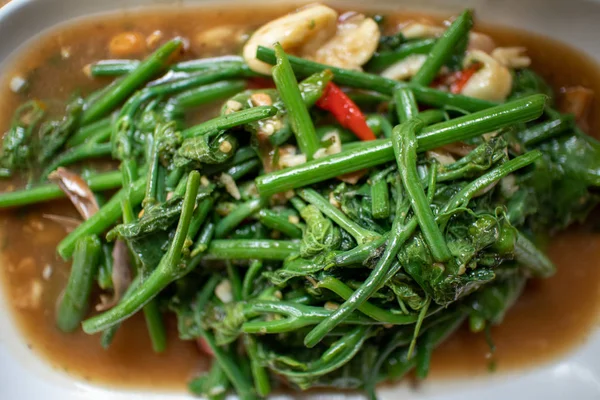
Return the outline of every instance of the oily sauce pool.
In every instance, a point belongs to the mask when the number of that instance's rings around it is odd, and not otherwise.
[[[0,213],[0,247],[2,254],[0,269],[5,297],[30,350],[44,357],[56,368],[88,381],[116,386],[155,389],[182,389],[189,378],[205,369],[208,363],[198,351],[195,343],[178,341],[175,321],[170,321],[168,350],[162,354],[153,354],[142,316],[137,316],[125,322],[108,351],[100,347],[99,335],[89,336],[80,331],[66,335],[55,328],[54,317],[56,299],[66,284],[70,266],[56,255],[55,246],[68,233],[63,226],[46,218],[47,214],[76,217],[76,213],[68,202],[58,201]],[[548,250],[559,271],[550,279],[529,282],[523,295],[509,312],[502,324],[491,329],[496,351],[492,356],[483,334],[473,335],[465,328],[454,335],[434,352],[430,377],[463,377],[488,374],[492,365],[497,372],[526,367],[556,359],[583,342],[596,325],[600,307],[600,235],[587,228],[577,227],[554,238]],[[54,31],[31,43],[5,76],[7,81],[15,76],[28,77],[29,88],[25,95],[19,95],[8,90],[8,82],[4,82],[0,90],[0,131],[6,130],[13,112],[20,103],[30,98],[66,100],[73,91],[88,93],[104,82],[91,80],[82,71],[91,62],[109,57],[107,44],[114,35],[124,31],[137,31],[146,36],[158,31],[165,37],[182,36],[190,40],[189,58],[195,58],[237,53],[244,35],[289,10],[275,7],[258,11],[238,7],[233,9],[154,11],[127,13],[82,21]],[[490,34],[499,45],[525,46],[533,62],[532,67],[558,89],[565,86],[583,85],[600,94],[600,70],[589,58],[563,44],[525,32],[478,25],[477,30]],[[224,35],[215,46],[202,39],[201,32],[219,25],[236,27],[236,35]],[[590,113],[598,117],[589,121],[591,134],[600,134],[600,113]],[[423,16],[402,14],[388,18],[390,24]],[[0,182],[0,190],[13,190],[21,182]],[[215,114],[215,110],[205,110],[197,119],[206,119]],[[50,111],[60,109],[58,104],[49,103]]]

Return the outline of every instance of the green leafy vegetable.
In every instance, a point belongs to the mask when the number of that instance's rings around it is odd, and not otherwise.
[[[68,333],[81,326],[87,334],[102,333],[101,345],[108,348],[122,322],[142,311],[155,352],[166,349],[165,314],[175,314],[181,340],[194,340],[213,355],[210,371],[191,380],[190,391],[210,399],[223,399],[233,390],[242,399],[264,398],[281,383],[302,390],[318,387],[363,390],[374,399],[378,382],[400,379],[413,369],[418,380],[428,376],[433,351],[467,319],[472,332],[490,332],[489,327],[501,323],[530,278],[543,279],[556,271],[539,240],[584,219],[600,200],[600,143],[579,131],[574,117],[551,109],[548,98],[553,92],[540,76],[530,69],[513,70],[513,89],[508,101],[498,104],[429,87],[441,71],[460,69],[473,22],[470,10],[463,12],[439,38],[408,40],[398,33],[382,37],[377,53],[363,68],[375,73],[412,54],[428,54],[425,62],[411,82],[398,82],[373,73],[321,64],[284,53],[281,46],[257,48],[257,59],[274,65],[272,78],[256,75],[239,55],[172,63],[183,44],[179,38],[169,41],[144,60],[106,60],[91,64],[92,76],[116,77],[114,81],[86,97],[72,96],[62,117],[44,121],[44,104],[34,100],[19,106],[3,139],[0,175],[9,176],[25,170],[33,178],[68,164],[83,171],[78,188],[108,201],[58,243],[57,253],[66,260],[73,258],[72,272],[57,310],[57,326]],[[379,139],[362,142],[315,105],[331,81],[339,85],[365,114],[367,123]],[[57,185],[41,183],[26,189],[0,194],[0,208],[24,206],[65,196]],[[85,319],[97,283],[99,290],[117,295],[113,306]],[[100,174],[90,160],[103,156],[119,163],[119,170]],[[133,278],[119,283],[118,267]],[[119,189],[111,196],[97,192]]]

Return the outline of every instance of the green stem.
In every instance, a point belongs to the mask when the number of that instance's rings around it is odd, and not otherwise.
[[[271,229],[276,230],[283,233],[291,238],[296,239],[302,239],[302,229],[298,225],[293,223],[289,221],[289,219],[273,211],[265,209],[261,209],[258,215],[259,220],[262,224]]]
[[[245,74],[249,76],[256,76],[247,66],[244,60],[241,56],[233,55],[222,56],[205,58],[196,59],[179,62],[171,66],[171,70],[179,72],[196,72],[210,70],[217,70],[234,67],[245,68]]]
[[[102,331],[101,338],[101,346],[105,349],[109,348],[121,324],[116,324],[107,329]],[[130,296],[136,290],[139,285],[141,276],[137,275],[133,280],[123,295],[120,301],[122,301]]]
[[[562,115],[558,118],[535,125],[522,131],[518,134],[525,146],[535,146],[559,135],[573,128],[575,126],[573,115]]]
[[[114,248],[114,244],[103,243],[102,248],[102,257],[99,268],[98,272],[97,281],[99,288],[105,291],[113,289],[112,273],[113,271],[113,258],[112,253]],[[103,204],[100,201],[97,202],[101,205]]]
[[[246,109],[229,114],[220,116],[186,129],[181,132],[183,138],[189,138],[202,135],[219,130],[224,130],[274,116],[278,112],[277,108],[270,106],[260,106]]]
[[[253,287],[254,281],[259,275],[263,267],[263,262],[260,260],[253,260],[245,274],[242,286],[242,298],[247,301],[251,296],[253,291]]]
[[[207,165],[203,165],[202,171],[205,176],[210,176],[226,171],[231,168],[241,164],[246,161],[251,160],[257,158],[256,151],[250,146],[246,146],[238,149],[232,158],[223,163],[219,164]]]
[[[6,208],[23,206],[66,197],[65,194],[56,183],[50,183],[33,186],[27,189],[19,190],[12,192],[0,193],[0,208]],[[121,175],[120,171],[113,171],[90,176],[83,179],[94,192],[109,190],[121,187]]]
[[[41,175],[44,178],[59,167],[69,165],[85,159],[107,157],[111,155],[112,147],[110,143],[86,143],[75,147],[73,147],[58,155],[44,170]]]
[[[187,108],[195,107],[230,97],[243,90],[247,87],[246,81],[238,80],[231,81],[225,81],[213,83],[188,90],[173,97],[172,100],[182,107]]]
[[[402,87],[397,89],[394,93],[394,100],[396,104],[396,110],[400,123],[405,122],[412,118],[417,116],[419,113],[416,101],[413,93],[411,89],[406,87],[402,88]]]
[[[169,284],[180,276],[181,271],[179,263],[188,233],[190,224],[196,203],[196,198],[200,183],[200,175],[196,170],[189,174],[180,218],[168,251],[163,257],[156,268],[145,281],[143,281],[132,295],[113,308],[101,314],[84,321],[83,326],[84,331],[89,334],[101,331],[121,322],[137,312]]]
[[[106,115],[117,107],[121,102],[127,98],[138,88],[144,84],[151,78],[164,68],[172,54],[181,49],[183,43],[181,39],[177,38],[168,42],[138,65],[137,68],[125,76],[121,82],[113,87],[94,102],[84,111],[81,120],[81,124],[84,125],[95,121]]]
[[[145,197],[142,203],[144,209],[150,208],[159,203],[159,193],[163,185],[159,180],[162,175],[161,171],[164,167],[160,164],[159,141],[155,134],[152,141],[152,149],[147,163],[149,167],[146,178],[147,180],[145,192]]]
[[[200,232],[199,236],[195,243],[194,247],[190,255],[195,258],[201,256],[207,249],[214,236],[215,230],[215,225],[212,221],[208,221],[204,226]]]
[[[320,159],[307,162],[301,165],[259,176],[256,180],[257,187],[262,196],[267,196],[319,182],[344,174],[376,166],[394,160],[393,148],[391,139],[382,139],[364,143],[360,148],[331,155]],[[480,112],[474,113],[426,127],[417,138],[419,152],[425,151],[451,143],[476,137],[482,134],[516,124],[533,120],[539,117],[543,112],[547,96],[541,95],[535,95],[512,101]]]
[[[306,160],[313,160],[313,155],[320,147],[319,140],[315,131],[314,125],[304,102],[291,66],[283,49],[278,42],[275,46],[275,52],[277,59],[277,63],[273,68],[273,79],[282,100],[288,111],[289,119],[293,133],[295,134],[298,145],[302,153],[306,155]]]
[[[418,319],[415,325],[412,339],[409,346],[407,357],[411,359],[421,328],[422,324],[424,320],[431,302],[431,298],[427,296],[427,298],[419,313]]]
[[[226,264],[226,268],[229,281],[231,285],[231,290],[233,297],[233,301],[237,302],[242,301],[242,282],[237,267],[233,265],[229,260]]]
[[[423,188],[421,184],[417,169],[417,143],[416,136],[421,130],[424,124],[418,119],[412,119],[394,128],[394,133],[392,138],[394,150],[397,159],[398,169],[402,179],[402,183],[406,191],[410,197],[411,207],[418,220],[422,232],[434,259],[439,262],[447,261],[451,256],[442,232],[437,224]]]
[[[57,326],[64,332],[72,332],[77,328],[87,312],[89,307],[89,301],[91,294],[102,251],[101,243],[97,236],[93,235],[89,235],[83,237],[77,241],[74,257],[68,282],[64,293],[60,300],[57,311],[56,320]]]
[[[135,70],[139,66],[140,62],[139,60],[120,60],[101,60],[90,65],[90,73],[92,77],[112,77],[124,75],[129,73]]]
[[[388,218],[390,214],[390,207],[389,190],[388,185],[384,177],[383,179],[373,180],[370,188],[371,196],[371,202],[372,214],[374,218],[380,219],[384,218]]]
[[[62,258],[66,260],[71,257],[77,240],[85,235],[96,234],[100,234],[105,231],[117,221],[122,215],[121,202],[126,195],[126,191],[122,188],[95,214],[90,218],[81,224],[61,241],[57,247],[57,251]],[[146,182],[145,179],[140,179],[133,184],[130,199],[131,203],[136,205],[140,204],[144,196]]]
[[[251,370],[253,378],[255,390],[260,397],[267,397],[271,390],[268,373],[265,367],[263,367],[259,359],[257,343],[255,338],[249,335],[244,336],[245,347],[251,362]]]
[[[428,86],[435,78],[440,69],[456,49],[462,41],[468,40],[469,32],[472,26],[472,14],[470,10],[465,10],[450,26],[433,46],[429,54],[424,63],[417,73],[412,78],[411,82],[423,86]]]
[[[384,246],[388,239],[389,235],[388,233],[372,241],[365,244],[359,245],[350,250],[336,255],[332,262],[338,267],[349,266],[355,264],[361,264],[370,257],[372,257],[377,252],[380,247]]]
[[[397,254],[401,247],[412,234],[414,229],[408,229],[403,224],[404,218],[399,211],[401,206],[398,202],[396,215],[392,228],[392,233],[387,241],[385,251],[368,277],[354,293],[340,281],[329,276],[320,282],[320,286],[324,285],[341,296],[346,300],[332,315],[312,329],[305,338],[304,342],[307,347],[313,347],[318,343],[332,330],[341,323],[357,308],[362,312],[376,319],[381,317],[380,309],[368,303],[368,299],[389,279],[398,271],[393,265]]]
[[[240,179],[251,172],[259,168],[261,165],[260,159],[254,158],[239,164],[231,167],[225,172],[229,175],[236,181]]]
[[[97,135],[100,132],[108,132],[108,136],[110,135],[112,119],[111,117],[107,117],[82,127],[77,131],[67,140],[66,145],[68,147],[72,147],[80,145],[86,143],[90,137]]]
[[[466,185],[452,197],[441,211],[440,214],[445,214],[457,208],[466,206],[470,200],[479,192],[503,178],[516,171],[534,162],[543,155],[539,150],[534,150],[506,162],[495,168]],[[437,218],[443,218],[441,215]]]
[[[213,207],[215,198],[209,197],[200,201],[197,205],[191,220],[186,241],[192,243],[194,239],[202,227]],[[212,239],[212,234],[209,238]],[[202,237],[198,238],[201,239]]]
[[[391,95],[398,86],[409,86],[414,92],[416,98],[419,102],[437,107],[446,106],[451,106],[471,112],[480,111],[493,106],[497,105],[497,103],[442,91],[435,89],[414,84],[401,82],[382,77],[378,75],[321,64],[302,58],[288,55],[288,58],[296,75],[303,76],[308,76],[314,73],[330,70],[334,76],[334,82],[343,85],[379,92],[384,94]],[[276,64],[276,58],[274,50],[259,45],[257,52],[257,58],[262,61],[272,64]]]
[[[150,301],[144,306],[143,311],[147,328],[151,341],[152,348],[155,353],[160,353],[166,351],[167,339],[166,331],[160,310],[157,301]]]
[[[435,348],[448,337],[448,336],[459,328],[465,319],[465,314],[459,313],[456,317],[432,327],[428,332],[427,336],[428,344],[431,348]],[[388,378],[394,380],[398,380],[412,369],[416,364],[418,360],[414,357],[408,357],[408,348],[403,348],[399,356],[396,357],[397,362],[392,365],[388,370]]]
[[[253,199],[239,205],[225,217],[216,224],[215,233],[215,238],[219,239],[225,237],[232,231],[239,226],[240,223],[257,212],[266,205],[266,201],[262,199]]]
[[[136,162],[132,159],[127,159],[122,161],[120,167],[122,174],[124,195],[121,201],[123,220],[124,223],[133,223],[137,218],[134,214],[134,205],[131,200],[133,183],[138,179],[138,168]]]
[[[318,208],[321,212],[332,220],[354,237],[358,244],[363,244],[371,241],[381,235],[363,228],[349,218],[339,209],[333,205],[316,191],[312,189],[302,189],[297,191],[297,194],[304,200]]]
[[[515,247],[515,260],[534,277],[539,278],[546,278],[550,277],[556,273],[556,267],[550,259],[541,251],[526,237],[520,232],[518,232]]]
[[[275,368],[275,371],[293,379],[308,379],[317,377],[334,371],[350,361],[359,351],[362,347],[365,341],[372,336],[369,332],[370,327],[366,326],[358,326],[352,328],[340,338],[331,344],[329,348],[325,351],[319,359],[310,363],[310,367],[306,370],[299,371],[291,370],[279,370]]]
[[[169,191],[170,190],[174,190],[179,183],[181,179],[185,172],[184,168],[177,167],[172,170],[169,173],[166,178],[166,185]]]
[[[243,314],[246,319],[254,318],[263,315],[269,315],[276,314],[281,316],[285,316],[285,318],[270,320],[254,320],[246,322],[241,326],[244,333],[257,334],[275,334],[289,332],[300,329],[304,327],[317,324],[330,316],[333,312],[322,307],[310,306],[291,301],[271,300],[259,300],[255,299],[245,303],[243,307]],[[374,320],[358,313],[352,313],[342,323],[352,325],[380,325],[390,323],[387,320],[381,321]],[[340,282],[342,286],[351,291],[347,286]],[[391,317],[386,314],[385,317]]]
[[[377,135],[377,131],[381,132],[385,138],[390,138],[392,131],[393,127],[389,120],[385,117],[379,114],[371,114],[367,116],[367,124]],[[348,134],[352,135],[354,140],[356,139],[356,136],[349,132]],[[346,142],[341,138],[342,143]]]
[[[163,352],[166,348],[166,331],[157,302],[153,300],[144,305],[143,312],[145,318],[147,330],[150,338],[153,350],[158,353]],[[123,177],[123,189],[126,193],[121,200],[121,207],[123,215],[123,222],[126,224],[133,223],[138,219],[134,212],[134,207],[138,204],[133,204],[131,200],[132,185],[135,179],[138,179],[138,174],[137,165],[134,160],[127,159],[122,161],[121,165],[121,169]],[[141,280],[145,280],[150,271],[140,267],[142,264],[136,252],[130,247],[132,258],[132,264],[134,268]]]
[[[406,315],[394,313],[389,310],[381,308],[373,304],[368,301],[364,301],[360,306],[356,307],[359,311],[376,321],[386,324],[401,325],[409,325],[415,323],[419,315]],[[319,287],[325,288],[332,291],[346,301],[350,300],[356,292],[339,280],[339,279],[329,276],[318,282]]]
[[[402,222],[405,219],[397,212],[392,228],[392,233],[388,239],[384,253],[378,261],[375,267],[364,282],[353,293],[351,289],[347,291],[342,287],[342,283],[329,277],[320,282],[319,285],[323,287],[323,281],[330,287],[324,286],[335,292],[346,300],[332,315],[320,323],[307,334],[304,340],[304,344],[308,347],[313,347],[317,344],[332,330],[351,314],[354,310],[358,309],[373,318],[377,319],[376,314],[370,314],[374,312],[380,313],[375,306],[366,303],[373,294],[378,291],[389,277],[389,272],[396,258],[397,253],[408,238],[412,235],[412,231],[406,229]],[[401,318],[412,318],[414,316],[401,316]],[[342,290],[339,294],[336,290]],[[414,319],[410,320],[414,323]]]
[[[240,74],[240,68],[231,68],[217,71],[208,70],[200,72],[178,80],[170,81],[146,87],[136,92],[128,98],[121,110],[117,119],[117,124],[123,125],[133,130],[134,121],[137,113],[144,103],[148,102],[149,100],[167,96],[187,90],[196,88],[200,85],[213,83],[221,80],[235,77]],[[167,104],[172,108],[177,108],[179,105],[175,99]]]
[[[216,360],[229,379],[232,385],[235,389],[240,399],[245,400],[258,400],[253,387],[245,374],[239,368],[238,364],[220,347],[216,343],[215,338],[207,331],[199,328],[201,337],[203,338],[212,351]]]
[[[228,378],[220,366],[217,362],[212,362],[210,371],[206,374],[191,380],[188,384],[188,388],[191,393],[200,397],[205,396],[207,400],[225,400],[226,392],[230,386]]]
[[[222,260],[235,259],[260,259],[283,260],[295,253],[299,252],[299,244],[291,241],[281,241],[262,239],[264,240],[244,239],[237,239],[235,240],[213,240],[207,250],[206,259],[218,259]]]
[[[460,110],[464,112],[475,112],[482,111],[495,106],[499,105],[498,103],[457,94],[442,91],[426,86],[422,86],[411,83],[405,85],[407,85],[413,92],[417,101],[420,103],[433,107],[440,108],[452,108]]]
[[[419,118],[423,121],[426,126],[445,121],[450,119],[447,113],[443,110],[435,109],[426,110],[419,113]],[[390,135],[389,137],[391,137],[391,133]]]
[[[437,39],[423,39],[421,40],[416,40],[403,44],[398,48],[392,51],[388,51],[375,53],[369,62],[365,66],[365,70],[380,71],[413,54],[426,54],[430,52]]]

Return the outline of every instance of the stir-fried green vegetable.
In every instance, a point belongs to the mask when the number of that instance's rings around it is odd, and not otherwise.
[[[325,387],[362,389],[375,398],[375,386],[383,380],[398,379],[414,368],[418,379],[426,377],[434,348],[466,320],[475,333],[499,322],[521,293],[527,279],[550,277],[556,269],[535,240],[541,234],[553,233],[584,217],[599,201],[596,188],[600,185],[600,144],[577,129],[574,118],[550,109],[548,86],[530,69],[513,70],[513,90],[506,102],[496,103],[446,91],[429,85],[464,55],[473,18],[467,10],[437,39],[406,40],[399,36],[385,37],[365,70],[377,72],[411,55],[427,55],[424,63],[410,82],[395,81],[373,73],[330,66],[286,54],[280,45],[258,48],[257,58],[274,66],[270,88],[256,88],[256,75],[241,57],[231,56],[176,62],[173,56],[183,48],[181,38],[169,41],[144,60],[106,60],[91,65],[91,77],[115,77],[113,83],[86,97],[73,96],[61,117],[48,121],[42,101],[30,100],[19,107],[4,138],[0,160],[2,176],[21,174],[41,182],[22,190],[0,194],[0,208],[23,206],[66,196],[73,201],[98,192],[119,189],[60,242],[56,250],[64,260],[73,260],[70,278],[58,307],[56,325],[66,333],[81,327],[87,334],[102,333],[101,343],[106,348],[123,321],[142,310],[156,352],[165,349],[163,313],[176,314],[181,340],[200,340],[214,354],[211,371],[190,381],[192,393],[220,399],[232,388],[243,399],[263,398],[283,382],[295,388]],[[45,182],[54,170],[95,158],[113,158],[120,170],[82,174],[74,187]],[[220,115],[193,126],[186,117],[205,104],[219,105]],[[96,281],[104,296],[112,293],[114,302],[97,306],[102,312],[86,319]],[[119,273],[132,276],[123,285]],[[458,143],[461,153],[449,149]]]

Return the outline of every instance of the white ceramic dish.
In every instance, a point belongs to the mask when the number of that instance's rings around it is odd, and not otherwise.
[[[537,399],[554,400],[570,398],[581,400],[600,399],[600,330],[592,334],[587,342],[566,357],[552,364],[525,371],[460,381],[426,383],[418,391],[402,385],[383,388],[380,392],[382,399],[415,399],[426,400]],[[600,19],[600,1],[581,0],[375,0],[368,3],[378,8],[413,9],[449,13],[470,7],[476,10],[479,19],[501,25],[518,27],[559,39],[583,50],[600,62],[600,47],[598,23]],[[0,399],[90,400],[111,399],[157,399],[176,400],[192,398],[185,394],[153,393],[141,391],[127,391],[94,387],[52,369],[26,347],[8,311],[0,301]],[[0,72],[10,57],[25,43],[54,25],[82,16],[145,6],[162,6],[179,7],[196,4],[207,4],[212,1],[192,0],[14,0],[0,10]],[[304,398],[339,399],[362,398],[357,395],[329,394],[325,395],[313,394]],[[237,0],[221,0],[219,4],[234,4]],[[366,3],[357,1],[343,1],[344,5]]]

